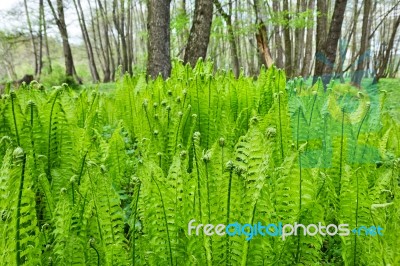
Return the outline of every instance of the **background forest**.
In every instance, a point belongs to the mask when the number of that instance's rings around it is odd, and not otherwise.
[[[400,0],[284,0],[280,1],[164,0],[13,0],[14,4],[0,15],[0,265],[171,265],[288,265],[400,265],[400,78]],[[250,240],[245,236],[254,232],[251,226],[233,235],[190,234],[188,225],[193,219],[196,224],[297,224],[326,226],[347,225],[348,234],[297,231],[286,238],[273,231],[276,235],[256,235]]]
[[[20,0],[10,10],[1,12],[0,43],[0,58],[2,65],[0,72],[0,80],[17,80],[25,74],[31,74],[43,82],[57,84],[68,76],[74,76],[75,80],[85,82],[114,81],[117,68],[121,66],[122,73],[141,73],[147,70],[154,76],[159,73],[169,74],[170,60],[179,59],[194,65],[199,57],[212,59],[215,69],[231,69],[237,77],[241,71],[246,75],[257,75],[262,64],[269,67],[274,63],[277,67],[285,68],[288,77],[302,76],[307,77],[333,73],[335,78],[351,77],[354,83],[359,84],[362,76],[395,77],[400,68],[400,0],[341,0],[333,1],[299,0],[267,1],[251,0],[247,1],[205,0],[149,1],[123,0]],[[152,26],[157,18],[162,30]],[[161,70],[156,68],[154,61],[162,62]],[[148,45],[147,40],[152,37],[152,45]]]

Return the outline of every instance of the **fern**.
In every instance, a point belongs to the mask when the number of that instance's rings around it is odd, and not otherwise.
[[[399,187],[400,126],[393,114],[385,108],[385,92],[377,93],[377,88],[371,87],[358,91],[347,85],[330,83],[326,93],[320,80],[311,87],[301,78],[286,81],[284,72],[273,67],[261,70],[257,80],[242,75],[236,79],[231,72],[215,71],[212,63],[200,60],[195,68],[175,62],[171,77],[167,79],[146,80],[145,75],[130,76],[118,74],[115,92],[102,92],[96,87],[73,92],[66,84],[43,91],[40,84],[32,83],[16,91],[8,91],[0,100],[0,233],[0,261],[7,265],[313,265],[321,264],[354,265],[400,264],[398,218],[400,214]],[[233,236],[207,235],[201,229],[198,235],[188,233],[188,222],[194,219],[199,224],[246,224],[295,223],[324,225],[346,223],[351,228],[374,225],[384,227],[384,235],[354,236],[303,235],[301,227],[298,234],[286,237],[255,235],[248,241],[245,234]]]

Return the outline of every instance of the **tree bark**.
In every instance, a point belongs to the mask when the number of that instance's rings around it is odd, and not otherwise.
[[[113,63],[111,44],[109,38],[109,22],[107,18],[106,9],[105,11],[106,6],[103,7],[103,6],[100,0],[97,0],[98,7],[100,11],[100,15],[102,19],[103,30],[104,38],[104,46],[101,35],[102,37],[100,30],[100,23],[99,19],[97,22],[99,39],[100,48],[104,59],[104,66],[103,71],[104,73],[103,82],[107,82],[111,81],[111,74],[110,65],[112,61]]]
[[[324,60],[323,56],[321,53],[322,50],[328,33],[327,30],[328,18],[327,20],[328,10],[327,3],[324,1],[320,1],[316,0],[317,4],[317,12],[319,12],[319,15],[317,16],[316,39],[316,55],[313,84],[317,81],[318,75],[317,73],[321,74],[324,66]],[[322,58],[319,58],[319,56],[322,56]]]
[[[92,46],[88,32],[86,25],[84,14],[82,8],[82,6],[79,0],[77,4],[77,0],[73,0],[74,5],[76,10],[83,38],[84,41],[87,54],[89,63],[89,68],[91,73],[92,79],[94,83],[97,83],[100,79],[96,65],[95,59]]]
[[[240,73],[238,52],[237,45],[233,29],[231,14],[226,13],[223,9],[221,4],[218,0],[214,0],[214,4],[217,8],[218,12],[224,19],[227,24],[228,29],[228,35],[229,41],[231,48],[231,53],[233,68],[233,72],[236,78],[238,77]]]
[[[283,49],[283,45],[281,32],[282,30],[281,26],[277,23],[275,23],[274,28],[275,53],[274,52],[275,58],[275,63],[278,68],[283,68],[284,66],[283,57],[284,59],[283,53],[284,53]],[[274,0],[272,4],[272,6],[274,14],[276,14],[281,11],[280,10],[280,1],[276,0]]]
[[[382,61],[378,68],[376,77],[374,78],[374,82],[376,83],[378,82],[380,78],[387,77],[388,72],[387,71],[388,64],[390,55],[393,48],[397,31],[400,25],[400,17],[398,17],[394,23],[393,28],[389,42],[383,56]],[[398,64],[396,68],[397,68],[400,63],[400,59]],[[397,71],[396,69],[394,70]]]
[[[321,34],[323,25],[318,25],[319,31],[317,34],[317,46],[319,42],[321,45],[317,48],[315,70],[313,83],[316,82],[318,77],[322,77],[322,80],[325,87],[330,81],[332,77],[333,73],[337,50],[338,42],[341,34],[341,30],[344,18],[344,15],[347,3],[347,0],[336,0],[328,35],[326,36]],[[317,1],[318,5],[319,4],[326,1]]]
[[[38,56],[37,47],[34,36],[32,26],[28,9],[28,5],[27,0],[24,0],[24,5],[26,16],[28,27],[30,35],[31,42],[33,50],[35,71],[34,69],[35,76],[37,76],[39,75],[39,71]]]
[[[126,28],[127,48],[127,61],[128,71],[132,76],[133,72],[133,57],[134,53],[133,49],[134,45],[133,44],[132,19],[132,11],[133,9],[132,0],[128,0],[127,3],[127,17],[126,24],[127,24]]]
[[[118,4],[117,0],[113,0],[112,5],[112,19],[114,23],[114,26],[117,32],[117,36],[115,37],[113,34],[114,40],[117,56],[117,64],[118,66],[123,64],[121,50],[121,42],[119,26],[118,12],[119,14],[118,8]]]
[[[196,64],[198,59],[202,57],[204,61],[205,60],[210,37],[212,20],[213,14],[213,0],[195,0],[195,8],[193,22],[192,26],[190,31],[189,38],[187,45],[185,49],[184,62],[185,64],[189,63],[193,68]]]
[[[295,43],[294,49],[295,47],[294,58],[293,73],[297,76],[301,75],[302,69],[301,65],[302,66],[304,65],[305,49],[305,41],[306,43],[305,36],[305,31],[306,27],[300,27],[302,28],[297,28],[296,27],[294,37],[295,35],[295,39],[294,43]],[[298,13],[305,12],[307,9],[307,1],[305,0],[297,0],[297,2],[296,9]]]
[[[43,1],[45,0],[39,0],[39,30],[38,35],[39,39],[38,58],[38,71],[37,76],[38,80],[40,80],[41,72],[42,74],[43,62],[43,35],[44,15],[44,5]]]
[[[365,0],[364,3],[364,11],[363,16],[362,33],[361,40],[360,55],[357,63],[357,67],[355,72],[353,76],[352,83],[357,86],[360,86],[362,78],[363,78],[366,65],[367,65],[368,54],[366,54],[368,47],[369,39],[368,41],[369,31],[368,33],[369,25],[369,17],[372,4],[372,0]]]
[[[69,41],[64,11],[63,0],[57,0],[57,13],[51,1],[52,0],[47,0],[48,3],[53,15],[60,33],[62,39],[64,59],[65,61],[65,74],[67,78],[70,77],[74,78],[79,82],[77,83],[82,83],[81,79],[78,76],[75,69],[71,47]]]
[[[284,34],[285,54],[285,67],[286,73],[288,77],[292,77],[293,75],[293,66],[292,47],[292,42],[290,34],[290,28],[288,24],[284,26]],[[283,3],[283,10],[289,11],[289,2],[288,0],[284,0]],[[285,15],[285,21],[286,19],[288,23],[290,19],[289,14]]]
[[[312,57],[313,47],[313,43],[314,27],[310,27],[312,28],[307,28],[306,38],[305,53],[304,59],[303,62],[303,68],[301,74],[303,77],[307,77],[308,78],[310,74],[311,63]],[[308,10],[314,10],[315,4],[315,0],[309,0],[308,5]]]
[[[40,7],[42,15],[43,28],[44,38],[46,49],[46,54],[48,65],[48,73],[51,74],[52,72],[52,62],[50,54],[50,50],[49,46],[47,30],[47,24],[44,9],[43,0],[41,0],[40,3]]]
[[[147,74],[153,78],[157,78],[160,73],[164,79],[169,78],[171,71],[170,44],[170,0],[148,0],[148,20],[147,24],[148,32],[148,57]]]
[[[259,28],[258,33],[256,33],[256,38],[259,50],[262,56],[263,62],[267,68],[270,68],[273,64],[274,63],[269,50],[268,43],[267,30],[265,25],[263,21],[261,20],[260,20],[258,28]]]
[[[126,72],[130,73],[131,68],[129,67],[128,58],[128,50],[126,37],[125,24],[125,2],[124,0],[120,0],[120,11],[117,16],[115,20],[120,20],[116,24],[116,28],[118,33],[121,45],[122,55],[122,69],[124,73]],[[113,1],[117,2],[117,0]]]

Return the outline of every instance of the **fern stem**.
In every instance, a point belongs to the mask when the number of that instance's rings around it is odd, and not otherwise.
[[[195,145],[196,139],[195,141],[196,136],[194,136],[192,141],[194,157],[194,161],[196,165],[197,183],[198,200],[199,204],[199,210],[200,222],[203,223],[203,217],[201,201],[201,183],[200,176],[199,163],[199,159],[197,155],[197,145]],[[204,242],[204,251],[206,254],[207,260],[207,264],[210,265],[212,264],[212,254],[208,246],[208,240],[207,240],[205,235],[203,236]],[[197,132],[194,134],[197,135]],[[195,205],[195,201],[194,199],[194,203]]]
[[[355,228],[359,229],[358,228],[358,216],[359,198],[359,175],[357,170],[356,172],[356,205],[355,222]],[[353,265],[357,265],[356,263],[356,259],[357,253],[356,255],[357,245],[357,234],[354,234],[354,242],[353,259]]]
[[[17,123],[17,119],[15,113],[15,107],[14,98],[16,97],[15,93],[12,93],[10,99],[11,97],[11,101],[12,109],[13,119],[15,130],[17,141],[18,146],[20,146],[20,141],[18,129]]]
[[[245,266],[249,264],[248,261],[248,253],[251,241],[246,241],[244,244],[244,254],[242,258],[242,261],[241,266]],[[252,213],[250,224],[254,224],[254,219],[256,211],[256,210],[258,199],[257,199],[254,204],[253,208]]]
[[[207,132],[206,149],[209,149],[210,136],[211,136],[210,132],[210,128],[211,108],[211,77],[210,77],[208,89],[208,118]]]
[[[30,108],[29,107],[30,121],[30,126],[31,126],[30,130],[31,144],[33,151],[34,163],[36,169],[36,159],[34,146],[34,140],[33,136],[34,134],[33,130],[34,120],[34,111],[33,106],[34,106],[33,102],[29,102],[31,103],[28,103]]]
[[[178,139],[180,131],[181,122],[182,120],[182,116],[180,116],[179,119],[177,130],[175,136],[174,154],[172,155],[175,155],[177,146],[178,144]]]
[[[146,115],[146,117],[148,124],[150,132],[151,135],[153,132],[153,131],[150,121],[148,114],[147,108],[144,104],[143,106],[144,110]],[[169,112],[168,113],[169,115]]]
[[[323,162],[327,161],[327,154],[328,150],[327,146],[328,138],[328,116],[329,115],[325,114],[323,116],[323,129],[322,146],[322,154]],[[326,167],[326,164],[325,164],[322,166]]]
[[[100,262],[100,255],[98,251],[91,242],[90,245],[90,247],[95,250],[95,251],[97,255],[97,265],[100,266],[101,265]]]
[[[167,109],[167,129],[169,129],[170,125],[170,113],[171,109],[169,109],[171,108]]]
[[[359,136],[361,132],[361,129],[367,116],[368,116],[370,110],[368,106],[368,109],[361,122],[357,132],[356,142],[358,142]],[[355,158],[357,149],[357,145],[355,145],[353,156],[353,158]],[[361,159],[362,160],[364,156],[364,151]],[[368,141],[368,138],[367,139]],[[364,150],[365,152],[365,149]]]
[[[248,96],[248,88],[249,87],[245,86],[246,96],[246,124],[245,122],[246,126],[246,133],[249,129],[249,111]]]
[[[209,181],[208,168],[208,164],[209,163],[205,162],[206,174],[205,172],[206,176],[206,181],[207,195],[207,199],[208,203],[207,201],[208,209],[208,222],[211,222],[211,215],[210,200],[210,196]]]
[[[88,152],[87,150],[82,159],[79,175],[78,178],[78,186],[79,186],[81,182],[81,178],[83,174],[84,167],[86,158],[88,153]]]
[[[310,133],[311,124],[313,116],[315,103],[316,103],[317,95],[319,94],[315,94],[314,97],[311,109],[310,117],[308,123],[307,137],[306,139],[307,143],[309,141]],[[308,149],[308,144],[305,148],[306,152]]]
[[[301,219],[302,201],[302,168],[301,153],[298,149],[299,130],[300,124],[300,115],[301,109],[299,106],[298,115],[297,134],[297,148],[299,164],[299,223],[301,223]],[[301,234],[298,234],[297,239],[297,245],[296,258],[296,262],[299,263],[299,261],[301,254],[300,246]]]
[[[186,100],[187,96],[187,92],[185,93],[184,94],[183,100],[181,108],[184,109],[185,107]]]
[[[42,181],[41,180],[41,176],[45,174],[41,174],[41,175],[40,174],[38,178],[39,186],[42,188],[43,192],[43,193],[47,200],[46,200],[48,211],[48,212],[50,215],[51,220],[53,217],[53,212],[51,204],[50,206],[49,198],[53,197],[52,196],[50,191],[50,193],[46,193],[46,191],[45,186],[44,186]]]
[[[198,78],[196,74],[196,78],[195,82],[196,86],[197,100],[197,107],[198,123],[198,131],[201,132],[201,126],[200,128],[201,122],[201,111],[200,106],[199,91],[197,83],[197,78]]]
[[[343,107],[342,112],[341,130],[341,136],[340,153],[339,170],[339,176],[338,191],[338,195],[340,195],[341,185],[342,176],[343,158],[343,154],[344,136],[344,124],[345,110]]]
[[[74,188],[74,184],[75,183],[71,182],[71,186],[72,198],[72,204],[75,205],[75,201]]]
[[[194,160],[196,165],[197,183],[198,198],[199,204],[199,213],[201,224],[202,222],[202,215],[201,198],[201,187],[199,167],[197,155],[196,150],[195,142],[193,139],[192,146],[193,144]]]
[[[22,163],[22,169],[20,182],[18,198],[17,204],[16,225],[16,264],[17,266],[21,265],[21,245],[20,240],[21,242],[20,235],[20,231],[21,215],[22,195],[23,190],[24,186],[25,172],[26,160],[26,156],[25,152],[23,152]]]
[[[232,183],[233,169],[232,167],[229,171],[229,180],[228,187],[227,204],[226,223],[228,225],[230,221],[230,209],[231,195]],[[226,263],[227,266],[230,265],[230,243],[229,238],[230,237],[226,236],[226,254],[227,258]]]
[[[135,264],[135,232],[136,218],[138,207],[139,196],[140,194],[141,183],[139,181],[138,185],[137,192],[135,203],[135,207],[133,219],[133,228],[131,237],[132,239],[132,266],[136,265]]]
[[[49,180],[50,182],[51,180],[51,142],[52,124],[53,115],[54,107],[58,97],[60,90],[58,89],[54,98],[50,112],[49,123],[48,143],[47,160],[47,176]]]
[[[128,89],[128,93],[129,103],[130,108],[131,124],[130,122],[131,128],[131,135],[134,135],[134,114],[132,106],[133,106],[132,104],[131,93],[131,89]]]
[[[308,125],[309,126],[311,125],[314,109],[315,104],[318,94],[315,94],[314,97],[312,106]]]
[[[90,169],[88,167],[88,171],[87,171],[92,191],[93,201],[94,206],[96,211],[96,216],[97,224],[99,232],[101,242],[103,242],[103,235],[100,220],[99,214],[99,210],[97,204],[96,198],[94,193],[96,190],[94,186],[93,181],[91,177]]]
[[[120,155],[118,147],[118,142],[115,142],[115,145],[116,153],[115,153],[117,158],[118,174],[119,175],[121,175],[121,168]]]
[[[169,231],[167,218],[164,201],[162,195],[161,191],[158,184],[153,175],[153,173],[151,173],[151,177],[154,182],[155,183],[158,190],[161,201],[163,211],[165,226],[166,226],[166,230],[167,234],[169,251],[170,259],[170,265],[172,266],[173,264],[173,258],[171,244],[170,236]]]
[[[299,146],[299,137],[300,133],[299,135],[300,127],[300,119],[301,107],[298,108],[297,124],[296,139],[296,150],[298,150]]]
[[[282,162],[284,159],[284,154],[283,141],[282,124],[281,104],[280,93],[280,79],[281,71],[278,71],[278,91],[278,107],[279,121],[279,125],[280,143],[281,152]]]
[[[187,125],[187,123],[189,119],[189,117],[191,116],[187,115],[185,120],[182,125],[182,139],[185,134],[184,133],[184,132]],[[190,106],[188,107],[189,111],[191,111],[191,107]],[[187,141],[190,141],[190,137],[189,140]],[[191,132],[191,130],[188,131]],[[184,144],[183,142],[182,144]]]

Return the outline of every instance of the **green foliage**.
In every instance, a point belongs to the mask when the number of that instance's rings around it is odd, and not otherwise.
[[[65,83],[69,85],[69,86],[73,88],[77,88],[79,84],[76,84],[76,82],[73,77],[67,77],[66,78],[64,69],[60,64],[59,66],[58,64],[53,66],[52,71],[50,74],[46,73],[43,74],[40,79],[41,83],[47,88]]]
[[[313,18],[315,10],[308,9],[308,10],[300,12],[294,11],[285,10],[283,11],[273,13],[272,16],[271,22],[276,25],[281,25],[296,29],[301,28],[299,29],[306,28],[310,28],[314,26],[314,20]]]
[[[300,78],[287,83],[284,71],[274,68],[262,70],[257,81],[242,76],[236,80],[230,72],[213,75],[213,65],[199,61],[195,69],[175,63],[171,78],[165,81],[161,79],[147,81],[144,75],[120,77],[113,92],[90,89],[75,91],[66,85],[55,87],[49,91],[38,90],[35,83],[4,95],[0,100],[0,228],[2,237],[0,241],[0,261],[6,265],[330,265],[395,265],[400,264],[398,220],[400,211],[399,194],[399,125],[392,110],[386,111],[384,97],[373,88],[358,92],[346,85],[329,87],[326,93],[320,82],[309,89]],[[349,224],[350,228],[375,225],[384,227],[384,236],[292,236],[283,241],[280,237],[255,236],[248,242],[244,236],[188,235],[188,222],[193,219],[202,224],[258,223]]]

